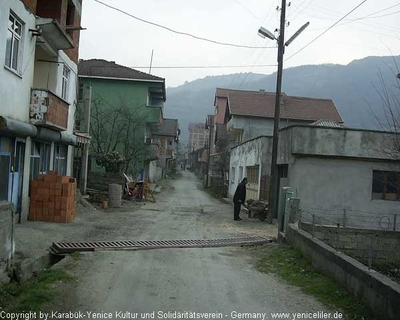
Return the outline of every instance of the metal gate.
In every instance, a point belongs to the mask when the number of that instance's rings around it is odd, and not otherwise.
[[[259,166],[248,166],[247,168],[246,166],[246,171],[248,182],[246,190],[246,200],[248,199],[259,200]]]

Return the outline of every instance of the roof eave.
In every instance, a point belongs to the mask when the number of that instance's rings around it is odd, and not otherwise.
[[[148,79],[138,79],[126,78],[110,77],[94,76],[86,75],[82,75],[78,73],[78,77],[83,78],[101,79],[108,80],[118,80],[125,81],[144,82],[151,82],[162,83],[164,84],[163,89],[164,95],[165,97],[165,79],[160,80],[156,79],[152,80]],[[165,103],[166,99],[166,97],[164,101]]]

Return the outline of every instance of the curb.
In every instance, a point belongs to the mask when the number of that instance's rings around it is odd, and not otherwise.
[[[59,258],[54,257],[50,252],[45,251],[40,254],[32,259],[16,258],[12,263],[11,271],[12,273],[12,278],[16,280],[19,283],[23,283],[37,276],[41,272],[59,261]]]

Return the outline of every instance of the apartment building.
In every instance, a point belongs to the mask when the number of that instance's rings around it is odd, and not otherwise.
[[[26,220],[29,208],[29,183],[39,174],[43,174],[54,169],[61,174],[72,175],[73,147],[76,143],[74,132],[74,119],[77,100],[77,69],[82,0],[5,0],[0,2],[0,63],[4,65],[0,70],[0,95],[2,99],[0,103],[0,201],[8,201],[13,203],[20,222]]]
[[[189,139],[188,146],[190,149],[190,151],[194,151],[198,149],[203,148],[208,143],[209,131],[206,127],[205,123],[189,123],[188,127],[189,133]]]

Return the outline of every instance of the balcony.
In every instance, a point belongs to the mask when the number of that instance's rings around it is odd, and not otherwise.
[[[58,50],[63,50],[70,49],[74,48],[74,44],[70,36],[64,31],[60,25],[57,20],[50,18],[42,18],[38,17],[36,20],[36,34],[38,37],[37,46],[41,48],[51,57],[57,57],[58,53]]]
[[[65,101],[51,92],[47,90],[39,89],[32,89],[31,93],[30,112],[30,121],[32,124],[46,127],[54,129],[63,131],[67,130],[68,120],[69,104]]]

